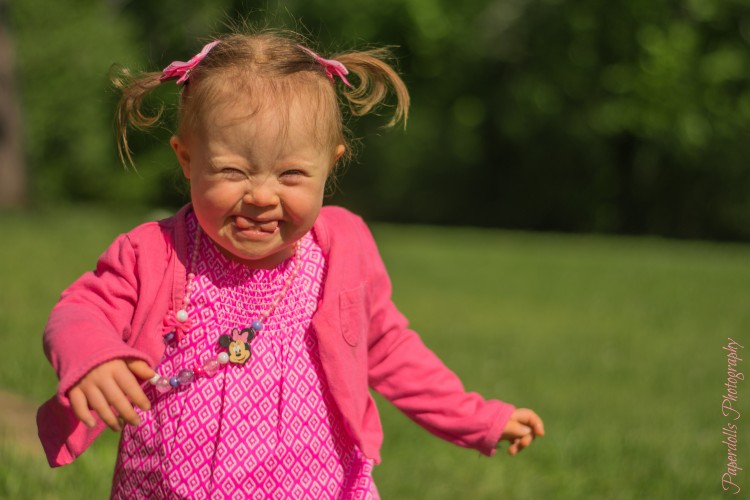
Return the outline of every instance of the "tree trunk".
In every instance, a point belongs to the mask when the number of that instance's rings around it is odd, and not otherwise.
[[[22,132],[20,107],[15,88],[15,79],[13,49],[8,22],[8,0],[0,0],[0,207],[19,207],[25,205],[27,201],[27,180],[22,145]]]

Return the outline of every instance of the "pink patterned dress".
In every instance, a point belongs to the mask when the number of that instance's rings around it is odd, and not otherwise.
[[[151,384],[145,387],[153,409],[140,413],[141,425],[124,429],[113,481],[112,497],[126,499],[225,499],[286,499],[290,498],[337,499],[378,499],[372,476],[373,461],[364,457],[346,430],[344,422],[329,391],[318,353],[317,337],[310,323],[320,298],[327,264],[311,232],[300,241],[299,271],[289,290],[251,343],[252,357],[243,365],[228,363],[212,377],[197,377],[192,384],[161,394]],[[168,377],[206,357],[215,356],[218,336],[248,326],[268,309],[293,271],[293,258],[270,270],[253,270],[225,258],[207,237],[202,236],[196,262],[194,287],[187,310],[193,320],[191,330],[175,345],[168,347],[156,372]],[[189,234],[196,231],[196,219],[191,217],[188,224]]]

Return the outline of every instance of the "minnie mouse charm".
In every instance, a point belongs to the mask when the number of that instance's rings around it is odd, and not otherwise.
[[[251,328],[246,328],[240,331],[236,328],[232,328],[231,336],[227,334],[221,335],[218,342],[221,347],[228,349],[229,361],[236,364],[244,364],[247,360],[251,358],[252,354],[250,343],[255,336],[255,331]]]

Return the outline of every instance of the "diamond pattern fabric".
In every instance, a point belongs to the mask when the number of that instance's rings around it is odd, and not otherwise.
[[[148,413],[138,410],[142,423],[136,428],[129,426],[123,431],[113,483],[112,498],[266,499],[312,498],[317,499],[375,499],[379,497],[372,478],[373,461],[363,456],[346,430],[345,425],[329,391],[319,357],[317,337],[311,324],[323,287],[327,264],[311,232],[299,242],[300,264],[298,275],[251,345],[252,356],[244,365],[226,364],[212,377],[198,377],[192,384],[161,394],[148,384],[145,389],[153,407]],[[235,327],[244,328],[266,312],[293,271],[294,259],[289,259],[272,270],[255,270],[226,259],[204,235],[200,244],[193,289],[187,311],[194,320],[191,330],[174,346],[168,347],[156,372],[167,377],[219,353],[218,338]],[[191,217],[188,224],[189,234],[196,231],[196,219]]]

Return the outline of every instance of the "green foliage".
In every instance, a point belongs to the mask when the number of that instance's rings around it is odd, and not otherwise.
[[[11,5],[12,30],[16,36],[20,85],[24,106],[27,156],[37,203],[47,204],[63,200],[95,201],[113,204],[131,203],[155,206],[174,205],[184,202],[185,196],[168,143],[170,124],[147,135],[132,134],[139,167],[138,173],[128,172],[120,164],[115,145],[114,111],[118,96],[108,80],[109,68],[116,63],[140,71],[152,71],[157,54],[159,59],[183,57],[200,36],[206,36],[209,26],[198,19],[220,17],[221,13],[208,2],[191,2],[191,9],[184,9],[184,2],[135,2],[123,5],[118,2],[101,2],[66,0],[52,4],[38,0],[28,0]],[[176,100],[176,88],[169,92],[162,92],[159,97],[172,107]],[[137,16],[130,13],[130,9],[139,9]],[[198,31],[189,29],[190,25],[201,27]],[[154,23],[160,17],[164,22]]]
[[[113,163],[112,99],[108,96],[106,75],[110,64],[117,59],[131,63],[139,61],[135,56],[139,50],[128,24],[120,21],[116,12],[104,2],[46,2],[29,0],[24,2],[14,2],[11,6],[12,29],[15,33],[19,64],[20,90],[24,103],[24,118],[27,156],[37,196],[48,201],[63,199],[101,199],[116,190],[118,169]]]
[[[677,236],[748,237],[750,171],[745,166],[750,128],[750,54],[748,50],[750,11],[740,2],[608,2],[605,8],[600,2],[511,1],[455,3],[423,0],[417,9],[404,8],[397,16],[406,72],[415,100],[410,131],[405,136],[373,141],[376,146],[365,153],[366,163],[377,167],[361,176],[369,181],[356,184],[347,200],[357,200],[368,214],[380,218],[586,231],[644,232]],[[393,39],[391,27],[383,23],[375,38]],[[437,15],[450,20],[449,27],[424,21]]]
[[[721,397],[726,379],[725,339],[730,336],[750,348],[750,253],[747,245],[685,243],[648,239],[546,235],[488,230],[379,225],[373,228],[393,280],[395,301],[428,345],[462,378],[467,389],[536,409],[545,420],[548,435],[514,459],[500,453],[492,460],[450,445],[427,434],[384,401],[378,400],[385,428],[383,463],[374,470],[382,498],[406,499],[481,498],[539,499],[622,498],[722,498],[719,480],[726,464],[726,448],[722,443]],[[54,392],[54,375],[39,347],[42,326],[61,289],[79,274],[93,267],[93,260],[117,233],[148,217],[123,217],[123,213],[80,209],[0,216],[5,237],[0,244],[0,273],[6,285],[0,289],[0,353],[0,387],[41,402]],[[16,454],[0,428],[0,498],[104,498],[108,493],[115,456],[116,436],[109,432],[73,465],[50,471],[41,458]],[[744,418],[738,422],[740,430],[739,464],[750,456]],[[738,410],[750,415],[750,386],[740,385]],[[748,483],[747,472],[741,472],[743,491]]]
[[[359,161],[350,167],[334,200],[376,219],[562,230],[661,234],[682,237],[750,239],[750,173],[745,160],[750,152],[750,5],[746,0],[631,0],[562,2],[558,0],[385,0],[256,2],[244,0],[98,2],[26,0],[12,4],[11,12],[17,39],[28,134],[27,148],[40,200],[87,199],[175,206],[186,198],[175,187],[175,163],[166,144],[169,129],[136,139],[135,147],[142,178],[119,170],[110,125],[114,100],[106,88],[105,71],[113,61],[152,70],[193,54],[225,21],[246,18],[255,23],[290,28],[307,33],[325,53],[374,45],[393,45],[414,101],[408,131],[383,134],[381,117],[367,118],[351,124],[357,136],[364,138]],[[174,91],[166,100],[174,105]]]

